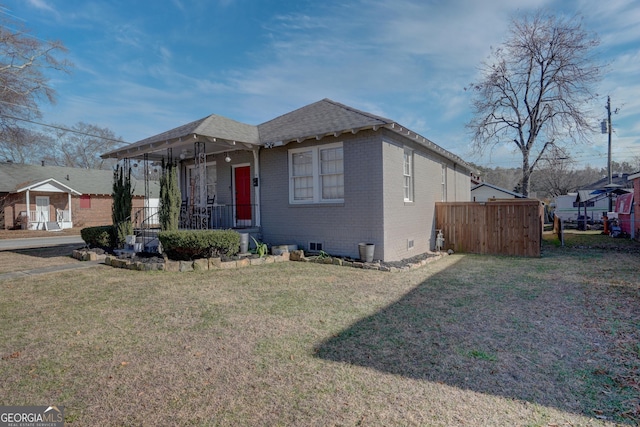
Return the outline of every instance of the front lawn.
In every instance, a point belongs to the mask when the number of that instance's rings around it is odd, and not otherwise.
[[[632,251],[559,247],[546,243],[541,259],[453,255],[418,269],[394,274],[310,263],[290,262],[237,269],[187,273],[140,272],[104,267],[0,282],[0,405],[62,405],[69,425],[201,425],[365,425],[607,425],[640,423],[640,256]]]

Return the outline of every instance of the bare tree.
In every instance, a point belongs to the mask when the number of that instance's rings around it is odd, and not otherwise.
[[[102,128],[96,125],[79,122],[68,129],[58,125],[52,133],[52,143],[44,159],[49,163],[60,166],[94,169],[113,169],[116,160],[110,159],[101,159],[100,154],[115,149],[123,145],[122,137],[117,137],[110,128]]]
[[[30,120],[40,117],[39,102],[55,103],[55,90],[48,84],[49,80],[45,73],[49,70],[69,71],[71,63],[63,59],[58,59],[56,55],[67,52],[65,48],[60,42],[52,41],[43,41],[29,34],[27,30],[23,28],[20,22],[11,19],[5,14],[0,16],[0,139],[18,141],[16,129],[20,127],[18,123],[22,120]]]
[[[5,130],[2,134],[2,138],[0,138],[0,161],[4,160],[22,164],[29,163],[36,163],[41,160],[39,157],[42,152],[46,151],[50,143],[50,139],[48,136],[28,128],[18,127],[12,127]]]
[[[555,146],[548,150],[547,155],[540,159],[539,169],[531,175],[536,184],[531,186],[538,192],[546,196],[553,198],[575,191],[581,184],[579,179],[579,175],[575,169],[575,162],[569,155],[567,150],[561,147]]]
[[[594,56],[594,49],[599,43],[598,39],[584,31],[579,20],[556,17],[540,11],[512,21],[508,38],[501,47],[493,50],[488,62],[483,63],[481,70],[483,76],[480,82],[472,84],[470,88],[475,91],[473,102],[473,118],[467,125],[473,135],[474,145],[478,152],[500,144],[514,144],[522,154],[522,193],[528,196],[530,185],[530,176],[547,150],[564,143],[585,141],[594,129],[592,124],[597,122],[589,116],[588,104],[595,98],[593,88],[600,78],[601,70]]]

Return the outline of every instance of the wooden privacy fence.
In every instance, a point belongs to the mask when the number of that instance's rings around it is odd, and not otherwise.
[[[441,229],[445,240],[444,250],[452,249],[456,252],[516,256],[539,257],[541,248],[544,208],[540,201],[532,199],[499,199],[486,202],[436,202],[436,229]]]

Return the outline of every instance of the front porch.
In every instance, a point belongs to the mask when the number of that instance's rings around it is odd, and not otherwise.
[[[30,210],[28,217],[26,211],[22,211],[20,217],[20,224],[23,229],[36,230],[45,230],[68,229],[72,228],[73,224],[71,220],[71,211],[69,210],[56,209],[55,221],[48,217],[43,210]]]
[[[255,221],[257,205],[236,205],[232,204],[226,205],[210,204],[203,208],[199,208],[183,203],[180,214],[179,230],[215,230],[232,229],[242,233],[246,233],[260,240],[261,236],[261,226]],[[159,252],[158,234],[161,230],[157,207],[143,207],[134,212],[132,221],[134,229],[135,241],[130,243],[130,249],[134,252],[147,252],[152,253]]]

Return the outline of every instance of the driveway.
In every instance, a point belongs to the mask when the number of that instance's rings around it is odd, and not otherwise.
[[[84,245],[84,242],[80,236],[81,235],[75,235],[71,236],[36,237],[30,238],[6,239],[0,239],[0,251],[22,249],[47,247],[56,246],[72,245],[76,244],[80,245]]]

